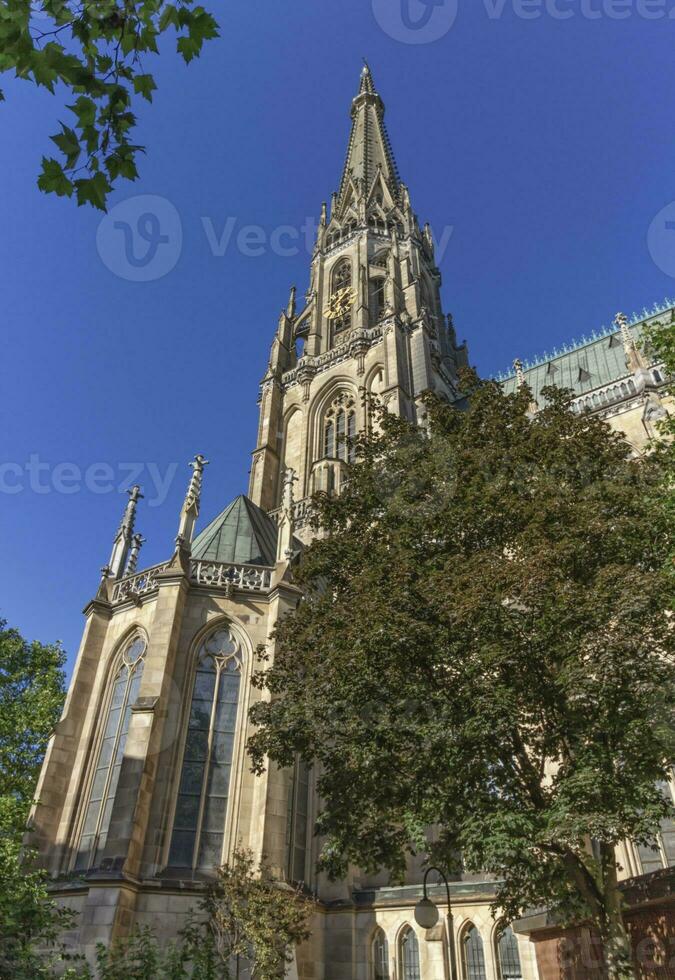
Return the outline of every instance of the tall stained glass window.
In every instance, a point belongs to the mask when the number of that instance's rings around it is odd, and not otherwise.
[[[143,671],[146,646],[145,640],[137,634],[127,644],[122,657],[122,661],[113,683],[111,699],[107,709],[102,741],[99,748],[78,848],[75,866],[76,870],[86,870],[97,865],[104,851],[130,723],[131,707],[138,696]]]
[[[213,869],[221,864],[241,681],[242,651],[228,629],[219,629],[205,640],[200,648],[192,698],[168,863],[175,867],[198,869]]]

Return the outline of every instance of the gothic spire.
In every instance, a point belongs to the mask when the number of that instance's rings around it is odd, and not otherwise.
[[[110,561],[107,567],[112,577],[119,578],[123,573],[133,535],[137,504],[143,496],[140,486],[136,485],[127,491],[129,498],[125,508],[123,516],[114,540]]]
[[[384,122],[384,103],[376,91],[369,66],[365,63],[360,75],[359,92],[352,102],[351,110],[352,124],[346,159],[337,200],[338,215],[342,213],[349,201],[352,183],[367,193],[379,170],[393,197],[397,198],[400,179]]]
[[[188,488],[185,500],[181,511],[178,534],[176,540],[178,549],[189,548],[193,537],[196,520],[199,514],[199,509],[204,468],[209,463],[202,454],[197,454],[189,464],[193,471]]]
[[[628,319],[624,313],[620,312],[616,316],[614,320],[614,324],[620,331],[626,359],[626,364],[629,370],[633,372],[637,371],[645,367],[644,361],[632,335],[629,328],[629,323]]]

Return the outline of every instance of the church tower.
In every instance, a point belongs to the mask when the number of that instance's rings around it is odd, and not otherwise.
[[[92,960],[97,942],[108,944],[147,924],[162,942],[175,938],[197,905],[214,870],[242,846],[267,863],[280,879],[300,885],[316,898],[311,939],[297,949],[290,980],[450,980],[444,929],[422,930],[414,921],[414,908],[423,893],[421,868],[412,864],[404,887],[389,887],[386,875],[370,876],[354,868],[343,882],[331,883],[316,873],[317,841],[313,832],[318,807],[313,774],[302,765],[253,774],[246,753],[250,706],[263,695],[251,682],[261,647],[273,662],[275,624],[303,598],[293,579],[292,561],[310,532],[303,522],[311,494],[320,489],[338,492],[349,461],[349,438],[366,427],[369,395],[376,395],[390,411],[417,419],[422,393],[430,389],[452,402],[458,397],[457,372],[467,359],[442,308],[431,228],[420,226],[398,173],[384,124],[384,106],[366,66],[351,108],[351,134],[339,188],[321,214],[304,307],[297,305],[294,288],[280,318],[260,392],[260,420],[248,496],[240,495],[198,531],[202,486],[209,462],[200,453],[192,460],[174,542],[166,542],[165,560],[148,568],[139,564],[142,489],[132,488],[96,593],[86,607],[84,631],[62,717],[50,741],[37,790],[30,840],[53,877],[52,895],[78,914],[69,942]],[[490,912],[493,883],[470,880],[452,883],[457,945],[494,980],[499,975],[496,942],[505,943],[524,980],[536,978],[527,942],[496,926]]]
[[[258,440],[253,456],[249,495],[266,512],[280,507],[284,472],[291,468],[296,476],[295,495],[301,522],[303,501],[319,490],[339,491],[348,453],[348,438],[367,425],[367,395],[377,395],[388,409],[412,420],[417,417],[422,392],[431,389],[451,401],[457,398],[457,369],[466,363],[466,348],[457,346],[451,319],[443,313],[440,296],[441,276],[434,259],[434,243],[429,224],[420,229],[406,185],[400,179],[384,121],[384,103],[376,91],[369,67],[363,66],[358,92],[351,105],[351,132],[339,189],[332,195],[330,209],[323,203],[303,309],[297,310],[294,286],[280,318],[261,388]]]

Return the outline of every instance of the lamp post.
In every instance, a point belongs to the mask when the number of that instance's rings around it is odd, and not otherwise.
[[[446,875],[439,869],[435,867],[431,867],[425,870],[423,881],[423,896],[416,906],[414,912],[414,916],[417,923],[421,928],[430,929],[439,921],[439,909],[427,896],[427,880],[430,872],[436,872],[445,884],[447,900],[447,916],[446,921],[448,937],[448,949],[451,980],[458,980],[455,951],[453,920],[449,886]]]

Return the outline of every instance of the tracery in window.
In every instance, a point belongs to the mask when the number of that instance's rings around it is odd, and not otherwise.
[[[388,943],[385,935],[382,929],[378,929],[373,937],[371,945],[371,952],[372,972],[373,980],[389,980],[390,976],[389,969],[389,960]]]
[[[355,461],[356,416],[354,398],[343,393],[335,399],[326,413],[324,418],[323,431],[323,457],[328,458],[333,458],[351,463]]]
[[[220,628],[204,640],[199,650],[171,842],[169,861],[170,866],[207,870],[221,865],[241,679],[243,653],[239,645],[227,628]]]
[[[497,956],[500,980],[522,980],[522,973],[518,948],[518,943],[515,935],[510,925],[501,928],[497,935]]]
[[[476,927],[471,924],[463,932],[462,947],[462,956],[465,980],[486,980],[486,970],[484,952],[482,940]]]
[[[403,934],[400,941],[400,950],[401,970],[402,980],[420,980],[419,944],[415,932],[409,927]]]
[[[106,714],[102,740],[99,749],[83,823],[75,866],[76,870],[87,870],[97,864],[103,853],[107,839],[114,800],[122,764],[131,715],[131,707],[137,699],[143,672],[146,643],[143,637],[137,634],[127,642],[122,657],[122,661],[112,686],[112,693]]]

